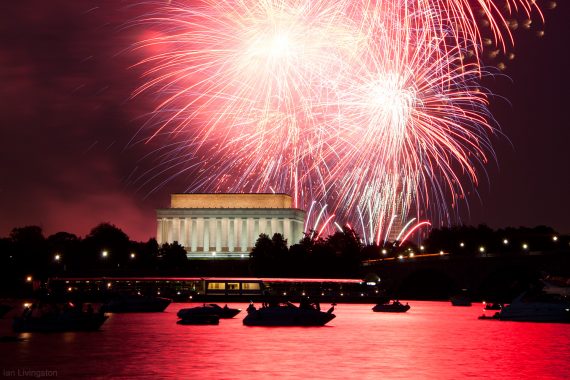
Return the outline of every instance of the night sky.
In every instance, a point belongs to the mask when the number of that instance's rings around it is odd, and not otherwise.
[[[137,134],[155,103],[151,93],[131,100],[130,95],[142,82],[140,69],[132,66],[143,57],[144,51],[131,51],[132,44],[155,32],[141,27],[128,27],[128,23],[148,11],[148,7],[127,1],[51,0],[26,1],[2,1],[0,7],[0,236],[6,236],[14,226],[39,225],[49,234],[63,230],[83,236],[98,223],[110,222],[121,228],[134,240],[146,240],[155,234],[155,209],[168,206],[170,193],[184,191],[183,183],[171,182],[149,196],[149,190],[157,184],[143,185],[139,179],[142,173],[153,168],[153,161],[145,156],[157,148],[151,144],[137,143]],[[487,180],[482,172],[479,197],[471,196],[469,214],[465,212],[461,221],[466,224],[487,223],[490,227],[550,225],[562,233],[570,233],[570,131],[569,61],[570,55],[570,3],[561,0],[555,10],[544,9],[546,24],[535,21],[531,30],[516,30],[515,60],[506,62],[505,75],[484,82],[494,93],[508,99],[492,98],[492,108],[505,136],[493,139],[498,163],[489,163]],[[543,37],[536,36],[538,30],[546,31]]]

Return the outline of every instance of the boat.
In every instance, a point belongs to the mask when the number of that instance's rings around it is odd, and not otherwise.
[[[223,308],[216,304],[204,304],[201,306],[190,308],[185,308],[178,311],[177,316],[182,319],[186,319],[190,317],[196,316],[207,315],[213,315],[223,319],[233,318],[234,317],[241,312],[241,309],[229,308],[226,304]]]
[[[532,294],[525,292],[520,295],[512,301],[512,303],[506,306],[497,314],[497,319],[504,321],[550,322],[570,323],[570,299],[558,294],[544,293]]]
[[[67,304],[62,307],[51,305],[35,305],[26,308],[21,316],[13,318],[13,328],[14,332],[57,332],[80,331],[95,331],[99,329],[108,318],[102,311],[94,312],[91,307],[86,311],[81,310],[72,305]]]
[[[450,299],[452,306],[463,306],[467,307],[472,306],[471,300],[470,299],[467,295],[461,294],[450,297]]]
[[[168,298],[137,295],[117,295],[105,304],[102,307],[103,311],[113,313],[138,312],[163,312],[169,305],[172,301]]]
[[[219,323],[220,317],[216,315],[200,314],[188,316],[177,321],[177,324],[184,325],[218,325]]]
[[[374,306],[372,309],[375,312],[397,312],[399,313],[408,311],[411,307],[406,303],[405,305],[401,303],[397,300],[395,300],[395,301],[387,303],[380,303]]]
[[[297,306],[289,302],[281,303],[265,305],[257,310],[252,303],[247,309],[248,313],[243,320],[243,324],[247,326],[323,326],[336,317],[332,312],[334,311],[334,305],[326,312],[321,311],[318,304],[307,304],[301,303],[301,305]]]

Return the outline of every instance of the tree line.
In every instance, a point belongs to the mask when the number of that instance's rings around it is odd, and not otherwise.
[[[313,231],[306,232],[300,241],[291,244],[280,234],[269,235],[261,234],[251,252],[247,268],[236,266],[235,275],[306,277],[359,277],[363,261],[405,257],[443,251],[451,255],[476,256],[491,254],[496,255],[513,255],[558,250],[570,250],[570,235],[559,235],[554,229],[545,226],[509,228],[494,230],[484,225],[433,229],[422,242],[384,242],[367,246],[353,229],[346,227],[327,237],[321,237]],[[61,232],[45,237],[41,228],[37,226],[14,228],[8,237],[0,238],[0,282],[3,290],[27,280],[61,276],[150,276],[189,275],[195,267],[196,260],[188,260],[185,249],[177,242],[159,245],[153,237],[145,242],[134,242],[119,228],[109,223],[103,223],[93,228],[84,238],[67,232]]]

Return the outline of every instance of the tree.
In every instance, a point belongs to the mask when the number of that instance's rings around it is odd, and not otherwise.
[[[129,238],[121,229],[109,223],[102,223],[93,228],[83,241],[83,249],[82,256],[80,260],[83,264],[82,270],[89,272],[114,272],[124,267],[130,261],[130,250],[131,246]]]
[[[272,259],[274,258],[273,247],[273,243],[267,234],[260,234],[250,254],[251,262],[252,260],[253,271],[258,274],[265,273],[270,272]]]
[[[159,256],[161,260],[163,267],[164,268],[172,272],[180,272],[187,268],[188,260],[186,250],[176,241],[170,244],[165,242],[160,248],[159,251]]]
[[[10,239],[12,243],[14,264],[14,268],[19,276],[26,274],[32,274],[36,276],[45,277],[49,260],[45,238],[41,227],[37,226],[25,226],[27,227],[14,228],[10,234]]]

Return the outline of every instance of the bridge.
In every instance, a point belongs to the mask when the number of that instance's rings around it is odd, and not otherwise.
[[[365,263],[363,274],[368,280],[378,276],[382,287],[386,289],[391,296],[406,299],[445,299],[464,290],[476,300],[483,300],[509,302],[516,295],[547,275],[570,276],[570,251],[551,251],[549,252],[535,252],[507,255],[503,254],[499,255],[487,254],[475,256],[445,255],[436,254],[374,261]]]

